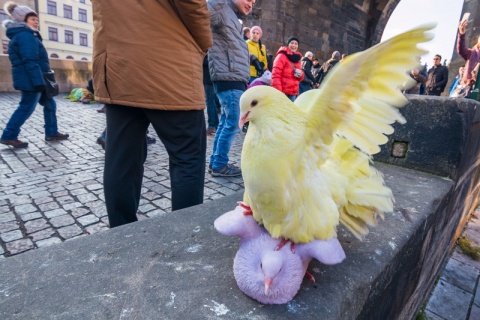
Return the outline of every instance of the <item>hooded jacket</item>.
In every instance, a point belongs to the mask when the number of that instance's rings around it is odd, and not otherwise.
[[[250,60],[247,45],[243,38],[242,25],[238,19],[245,19],[232,0],[210,0],[207,2],[210,13],[210,18],[213,40],[213,45],[208,54],[210,74],[213,82],[224,81],[235,82],[239,82],[243,83],[245,88],[250,79]]]
[[[272,79],[272,86],[278,90],[288,95],[298,95],[299,89],[299,82],[303,80],[304,76],[304,72],[299,79],[294,76],[294,68],[298,69],[302,69],[301,65],[301,61],[302,55],[300,52],[293,52],[285,46],[281,46],[277,52],[277,55],[275,59],[273,64]],[[289,61],[290,59],[296,60],[296,62]]]
[[[15,22],[8,20],[3,24],[6,28],[6,35],[10,40],[8,48],[8,53],[12,68],[13,85],[16,90],[27,91],[38,91],[39,87],[46,86],[43,77],[43,72],[48,72],[50,69],[47,51],[43,45],[41,36],[39,32],[30,28],[25,22]]]
[[[249,54],[252,54],[257,57],[260,63],[263,63],[264,70],[267,70],[268,64],[267,59],[266,46],[262,44],[260,49],[260,44],[259,42],[255,42],[251,39],[250,39],[246,41],[248,48]],[[252,65],[250,67],[250,76],[255,78],[258,77],[256,68]]]
[[[93,80],[96,100],[104,103],[163,110],[201,110],[205,108],[202,62],[205,54],[212,43],[208,10],[205,0],[160,0],[123,0],[120,6],[118,0],[103,0],[101,1],[92,1],[94,29],[93,44]]]

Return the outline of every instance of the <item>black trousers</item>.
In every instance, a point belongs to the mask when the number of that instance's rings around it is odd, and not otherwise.
[[[206,151],[206,130],[204,114],[203,110],[183,111],[165,111],[106,104],[107,131],[104,178],[104,185],[105,199],[109,221],[111,228],[136,221],[141,192],[145,161],[147,156],[147,146],[145,137],[148,126],[152,124],[169,155],[169,170],[171,183],[172,203],[172,211],[203,203]]]

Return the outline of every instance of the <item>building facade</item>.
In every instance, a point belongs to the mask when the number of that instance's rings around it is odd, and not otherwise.
[[[3,25],[3,21],[9,19],[9,17],[7,13],[3,10],[4,4],[8,1],[6,0],[0,0],[0,37],[2,44],[2,49],[0,52],[0,54],[7,54],[8,52],[8,46],[9,40],[7,36],[6,35],[6,30]],[[35,1],[33,0],[17,0],[19,1],[14,1],[18,4],[27,6],[35,10]]]
[[[37,0],[35,1],[15,1],[19,4],[27,5],[39,13],[39,29],[43,39],[43,43],[50,57],[58,59],[69,59],[87,61],[92,61],[93,24],[92,13],[92,9],[90,0]],[[8,39],[5,35],[5,30],[2,26],[2,44],[8,46]],[[6,13],[2,12],[2,19],[7,18]],[[2,8],[6,0],[0,0]]]

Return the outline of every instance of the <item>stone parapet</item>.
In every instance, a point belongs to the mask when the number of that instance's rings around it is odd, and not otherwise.
[[[50,66],[55,72],[56,79],[61,93],[69,92],[74,88],[84,88],[92,75],[92,62],[70,60],[50,59]],[[11,69],[11,64],[7,55],[0,55],[0,92],[17,92],[13,87]]]

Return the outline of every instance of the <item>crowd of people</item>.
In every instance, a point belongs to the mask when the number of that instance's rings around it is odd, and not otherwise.
[[[298,36],[290,36],[273,57],[262,42],[263,31],[260,26],[244,27],[243,22],[251,12],[256,0],[193,0],[186,2],[177,2],[146,0],[135,6],[119,6],[115,0],[92,1],[95,30],[93,42],[93,84],[91,88],[96,100],[105,104],[107,128],[99,139],[105,150],[104,190],[110,228],[136,221],[148,144],[147,129],[151,124],[169,154],[172,211],[203,203],[206,162],[206,138],[213,137],[212,153],[208,159],[208,173],[215,177],[233,177],[242,175],[241,169],[229,161],[229,151],[239,130],[240,97],[247,88],[257,85],[270,85],[282,92],[293,102],[300,93],[319,88],[332,69],[348,56],[335,50],[329,59],[321,63],[310,50],[303,55],[300,50],[301,40]],[[33,112],[38,102],[45,108],[45,140],[66,140],[70,135],[58,132],[55,100],[46,95],[43,73],[50,71],[47,54],[38,29],[38,14],[30,8],[9,2],[4,6],[11,19],[6,24],[14,87],[21,91],[21,100],[3,131],[0,143],[18,148],[25,148],[29,144],[18,139],[21,127]],[[435,55],[432,67],[427,71],[418,58],[418,66],[408,72],[416,84],[404,92],[414,94],[441,95],[448,81],[448,68],[441,64],[441,55]],[[475,84],[480,55],[480,41],[472,48],[467,48],[465,37],[467,21],[462,21],[459,26],[457,49],[466,62],[451,89],[452,94]],[[203,109],[207,107],[208,124],[207,128]],[[122,21],[122,27],[118,28],[118,21]],[[136,43],[130,47],[124,43]]]

